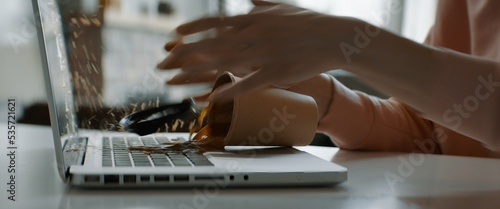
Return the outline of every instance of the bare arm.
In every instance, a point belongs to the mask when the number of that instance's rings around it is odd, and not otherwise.
[[[302,9],[285,5],[259,6],[251,14],[224,18],[205,18],[180,26],[177,31],[183,35],[187,35],[210,29],[223,27],[228,28],[227,32],[219,34],[217,37],[179,46],[173,49],[171,54],[157,67],[165,69],[180,67],[187,73],[193,75],[215,69],[249,69],[259,65],[258,69],[231,86],[217,93],[213,98],[221,100],[271,85],[288,85],[304,81],[330,69],[346,69],[356,74],[361,80],[413,108],[429,119],[479,141],[492,150],[500,151],[500,113],[500,93],[496,90],[500,85],[500,66],[498,62],[430,47],[416,43],[370,25],[360,20],[325,15]],[[186,60],[197,56],[205,59],[180,65],[178,60]]]
[[[453,130],[482,142],[488,148],[495,151],[500,151],[500,97],[500,62],[438,48],[434,48],[418,44],[385,31],[381,30],[379,34],[371,39],[369,44],[358,56],[353,55],[353,62],[344,68],[356,74],[364,82],[396,98],[420,112],[422,116]]]

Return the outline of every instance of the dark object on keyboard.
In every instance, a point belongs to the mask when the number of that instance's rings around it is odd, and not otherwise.
[[[180,103],[165,105],[159,107],[141,111],[136,112],[126,116],[122,119],[121,119],[119,123],[125,131],[136,133],[142,136],[145,135],[157,132],[158,129],[163,126],[167,123],[177,118],[183,118],[183,116],[199,112],[195,108],[195,103],[193,99],[187,99]]]

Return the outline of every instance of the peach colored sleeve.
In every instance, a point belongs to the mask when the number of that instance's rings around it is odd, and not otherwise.
[[[417,151],[418,147],[414,140],[429,140],[432,135],[433,124],[429,121],[418,116],[414,110],[392,98],[386,100],[371,96],[364,93],[351,90],[346,87],[336,80],[332,79],[334,88],[334,92],[329,111],[322,119],[319,124],[318,130],[328,135],[334,142],[338,146],[343,149],[362,150],[395,151],[406,152]]]
[[[413,151],[418,150],[417,141],[422,140],[432,140],[433,130],[433,123],[437,123],[454,131],[482,142],[488,149],[500,151],[500,64],[494,61],[460,53],[449,50],[436,49],[433,58],[434,76],[429,80],[421,80],[422,86],[433,85],[430,92],[423,89],[415,89],[415,98],[431,98],[403,104],[395,99],[401,96],[405,98],[409,97],[405,92],[395,93],[393,98],[385,100],[369,96],[363,93],[353,91],[334,80],[334,92],[333,99],[328,112],[321,120],[319,126],[319,131],[326,133],[341,148],[350,149],[396,151]],[[397,82],[392,85],[405,85]]]

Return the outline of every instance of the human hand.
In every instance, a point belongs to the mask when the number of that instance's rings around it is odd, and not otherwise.
[[[264,1],[253,1],[256,6],[249,14],[222,18],[204,18],[179,26],[176,31],[181,35],[188,35],[212,29],[225,28],[216,37],[199,41],[194,43],[180,44],[173,48],[169,56],[159,64],[157,68],[164,69],[181,68],[183,72],[179,76],[187,76],[195,78],[210,72],[216,75],[217,71],[241,69],[253,69],[239,82],[222,88],[213,95],[214,99],[223,100],[229,99],[239,94],[256,90],[272,85],[279,86],[287,86],[310,78],[324,71],[342,67],[345,63],[345,59],[339,46],[341,41],[348,37],[353,37],[352,32],[353,25],[351,19],[330,16],[283,4],[276,4]]]

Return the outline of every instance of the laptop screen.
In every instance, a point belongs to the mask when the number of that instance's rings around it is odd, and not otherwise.
[[[46,62],[45,76],[47,87],[47,94],[49,102],[49,108],[52,108],[51,113],[51,120],[52,126],[58,130],[59,137],[66,136],[73,138],[77,135],[76,115],[73,100],[73,91],[72,78],[70,75],[66,50],[65,42],[60,15],[58,11],[58,7],[55,0],[44,0],[39,2],[39,14],[41,18],[40,28],[42,32],[40,36],[45,46],[42,56],[42,62]]]
[[[78,142],[78,135],[77,118],[74,105],[72,77],[69,68],[63,27],[58,5],[55,0],[33,0],[33,4],[34,14],[36,21],[41,58],[44,72],[44,76],[51,123],[53,132],[55,151],[58,171],[63,180],[67,179],[66,173],[68,169],[69,165],[75,164],[75,158],[67,158],[69,153],[63,152],[63,145],[69,141],[74,141]],[[81,152],[74,152],[78,157]]]

